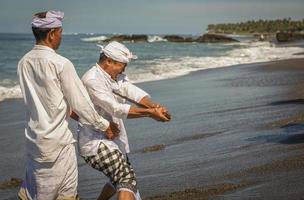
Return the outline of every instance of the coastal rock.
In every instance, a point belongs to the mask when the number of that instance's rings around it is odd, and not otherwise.
[[[158,145],[154,145],[152,146],[146,147],[140,152],[145,153],[151,152],[158,151],[165,149],[166,145],[165,147],[165,144],[156,144]]]
[[[13,177],[9,180],[6,180],[2,182],[0,182],[0,189],[6,189],[15,188],[20,186],[22,182],[22,179],[17,178]]]
[[[278,42],[286,42],[291,41],[304,40],[304,33],[296,32],[279,32],[276,34],[276,38]]]
[[[165,39],[170,42],[179,42],[183,43],[185,42],[189,43],[191,42],[195,42],[195,39],[194,39],[190,37],[184,37],[176,35],[165,35],[164,38]]]
[[[126,42],[124,41],[131,42],[147,42],[148,40],[148,36],[146,35],[116,35],[108,39],[104,40],[104,42],[116,41],[121,42]]]
[[[238,40],[228,37],[224,35],[216,34],[212,34],[208,33],[206,34],[205,34],[196,39],[196,42],[207,43],[212,43],[229,42],[239,42]]]
[[[256,39],[258,41],[273,41],[275,38],[275,34],[269,33],[254,33],[253,35]]]

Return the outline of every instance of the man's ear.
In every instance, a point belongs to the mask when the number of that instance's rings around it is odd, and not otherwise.
[[[52,41],[53,40],[55,36],[54,37],[55,33],[55,29],[51,29],[48,34],[50,41]]]
[[[113,60],[109,58],[106,59],[107,63],[108,64],[112,64],[113,62]]]

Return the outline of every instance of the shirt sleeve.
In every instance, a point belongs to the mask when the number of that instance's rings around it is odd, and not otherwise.
[[[148,96],[150,99],[150,95],[146,92],[140,88],[133,84],[128,80],[127,76],[123,75],[120,77],[119,78],[119,90],[115,92],[117,92],[123,96],[125,96],[137,102],[139,102],[143,97]]]
[[[95,109],[86,90],[78,76],[75,69],[73,65],[69,60],[63,66],[62,70],[59,74],[59,76],[61,83],[63,93],[73,111],[81,118],[83,119],[82,123],[86,123],[94,126],[98,130],[105,131],[109,126],[109,122],[98,114]]]
[[[103,109],[112,116],[122,119],[126,119],[128,115],[131,106],[129,104],[119,103],[114,96],[114,95],[111,88],[106,86],[105,84],[98,82],[97,84],[95,80],[86,80],[85,79],[84,84],[94,104],[95,105],[100,107]]]

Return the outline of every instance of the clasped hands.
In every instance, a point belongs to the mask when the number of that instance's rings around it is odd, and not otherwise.
[[[158,104],[157,104],[152,108],[150,108],[150,112],[151,116],[150,117],[157,121],[166,122],[170,121],[171,119],[171,115],[169,113],[167,108]]]

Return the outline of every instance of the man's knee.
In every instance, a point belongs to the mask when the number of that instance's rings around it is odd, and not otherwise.
[[[118,191],[121,190],[125,190],[123,189],[129,190],[136,194],[137,190],[137,180],[133,172],[130,176],[130,174],[124,177],[121,182],[119,182],[116,186],[116,187]]]

